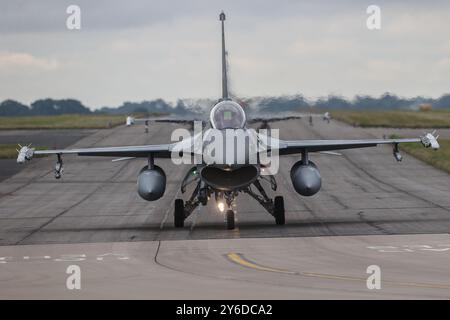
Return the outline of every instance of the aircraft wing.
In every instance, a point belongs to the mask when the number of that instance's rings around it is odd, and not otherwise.
[[[430,147],[435,150],[439,148],[439,145],[436,138],[431,132],[419,138],[393,139],[371,139],[349,140],[296,140],[292,141],[283,140],[279,140],[278,144],[279,154],[282,155],[300,153],[305,150],[309,152],[329,151],[336,150],[372,147],[382,144],[389,144],[396,146],[401,143],[409,143],[420,142],[426,147]]]
[[[129,116],[126,119],[126,125],[129,126],[135,124],[147,124],[150,122],[162,122],[173,123],[190,124],[194,122],[192,121],[202,121],[201,119],[195,118],[188,119],[188,118],[173,117],[173,116],[166,117],[162,117],[140,118],[136,118]]]
[[[327,112],[322,114],[314,113],[291,113],[285,116],[279,117],[274,117],[270,115],[263,116],[255,118],[252,118],[247,121],[249,123],[268,122],[272,122],[288,120],[307,118],[311,117],[316,118],[329,119],[331,118],[330,114]]]
[[[140,118],[134,119],[134,124],[143,124],[146,122],[161,122],[180,123],[190,123],[195,120],[194,119],[190,119],[172,118],[157,117],[153,118]]]
[[[303,117],[301,116],[286,116],[284,117],[264,117],[252,118],[246,121],[249,123],[249,124],[261,122],[272,122],[288,120],[296,119],[300,119]]]
[[[163,144],[159,145],[128,146],[108,147],[103,147],[87,148],[73,149],[39,150],[34,150],[33,148],[25,147],[21,147],[17,160],[18,163],[22,163],[33,158],[34,155],[51,155],[76,154],[80,156],[95,156],[118,157],[147,157],[151,154],[155,158],[170,158],[172,149],[175,144]]]
[[[357,148],[372,147],[382,144],[390,144],[394,146],[394,154],[398,153],[397,146],[401,143],[410,143],[419,142],[426,147],[430,147],[435,150],[439,149],[439,143],[433,133],[429,133],[419,138],[395,139],[371,139],[349,140],[280,140],[264,136],[265,143],[269,149],[278,149],[280,155],[285,155],[306,152],[318,152]],[[105,147],[84,148],[76,149],[36,150],[27,146],[20,148],[17,160],[18,163],[23,163],[28,160],[32,159],[34,155],[47,155],[54,154],[60,156],[64,154],[76,154],[80,156],[94,156],[117,157],[127,158],[140,157],[147,157],[150,155],[155,158],[167,158],[171,157],[173,151],[189,150],[194,143],[195,146],[196,136],[176,143],[155,145],[131,146]]]

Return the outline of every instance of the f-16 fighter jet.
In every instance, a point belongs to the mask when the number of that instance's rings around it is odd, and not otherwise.
[[[137,185],[137,192],[146,201],[155,201],[163,197],[166,187],[166,174],[157,164],[159,158],[170,158],[179,160],[186,157],[190,159],[194,158],[194,164],[187,172],[184,179],[180,181],[181,193],[186,192],[186,187],[192,183],[193,191],[188,200],[176,199],[174,205],[174,227],[183,227],[185,221],[199,205],[205,205],[210,201],[216,201],[218,209],[226,214],[227,229],[235,228],[235,201],[240,193],[246,193],[256,200],[274,219],[277,225],[285,225],[285,210],[283,196],[269,198],[261,183],[264,179],[275,192],[277,184],[274,176],[278,168],[273,168],[277,156],[299,154],[299,159],[290,170],[290,176],[293,187],[297,193],[303,196],[312,196],[320,190],[322,182],[318,167],[310,160],[308,154],[316,152],[331,152],[336,150],[373,147],[383,144],[392,145],[395,159],[401,161],[398,145],[402,143],[420,143],[427,148],[438,149],[439,145],[434,132],[418,138],[396,139],[308,140],[282,140],[271,134],[258,132],[248,127],[246,114],[241,105],[230,97],[228,88],[224,25],[225,21],[225,13],[220,14],[222,49],[222,97],[210,109],[208,129],[180,141],[166,144],[150,145],[101,147],[74,149],[48,150],[36,150],[27,146],[21,148],[16,162],[23,163],[32,159],[34,155],[55,155],[57,159],[55,170],[55,177],[60,179],[63,168],[63,155],[118,157],[125,159],[138,158],[147,158],[149,163],[138,172]],[[210,152],[214,141],[221,141],[220,146],[215,146],[215,152]],[[245,142],[236,146],[234,140],[241,137]]]

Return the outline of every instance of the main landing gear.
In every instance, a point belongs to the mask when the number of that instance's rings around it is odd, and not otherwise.
[[[284,200],[282,196],[276,196],[274,199],[273,216],[275,217],[275,221],[277,225],[284,225],[285,223],[285,215]]]
[[[270,214],[274,217],[277,225],[285,225],[285,217],[284,198],[281,196],[276,196],[273,200],[268,197],[259,180],[256,180],[254,183],[245,189],[243,191],[259,202],[266,210]],[[273,176],[268,176],[273,191],[277,190],[277,185]],[[252,189],[252,185],[256,187],[258,193]]]
[[[176,228],[180,228],[184,227],[185,214],[184,211],[184,201],[181,199],[177,199],[175,200],[174,217],[174,224]]]
[[[54,175],[56,179],[60,179],[62,175],[63,171],[63,162],[61,154],[57,154],[57,160],[54,171]]]
[[[176,228],[180,228],[184,227],[184,222],[200,204],[206,206],[211,194],[216,195],[216,201],[220,210],[223,211],[226,206],[228,208],[225,213],[226,228],[232,231],[235,227],[235,212],[232,208],[234,207],[234,202],[239,192],[245,192],[260,203],[266,210],[269,214],[273,216],[277,225],[285,225],[285,215],[284,200],[282,196],[277,196],[273,199],[269,198],[262,186],[260,182],[260,178],[247,187],[237,191],[233,191],[223,192],[212,189],[199,179],[192,179],[192,182],[197,180],[197,185],[189,200],[185,202],[181,199],[176,199],[174,207],[174,224]],[[269,181],[274,192],[277,187],[276,182],[272,175],[267,177],[261,178]],[[185,185],[182,189],[182,193],[186,192]]]

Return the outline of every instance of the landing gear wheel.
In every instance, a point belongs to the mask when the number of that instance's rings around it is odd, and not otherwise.
[[[276,196],[274,199],[274,213],[275,221],[277,225],[284,225],[285,223],[285,215],[284,200],[282,196]]]
[[[184,203],[182,199],[177,199],[175,200],[174,213],[174,224],[176,228],[183,228],[184,226],[185,215],[184,212]]]
[[[229,230],[233,230],[235,227],[235,217],[234,212],[233,210],[229,210],[226,212],[226,216],[227,228]]]
[[[208,201],[208,199],[207,190],[205,189],[201,189],[199,192],[199,196],[198,198],[200,202],[203,206],[206,206]]]

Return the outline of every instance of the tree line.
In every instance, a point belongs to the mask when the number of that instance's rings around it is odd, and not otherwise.
[[[417,110],[423,105],[428,104],[434,109],[450,109],[450,93],[436,99],[423,97],[403,98],[390,93],[386,93],[378,97],[374,97],[366,95],[359,95],[352,99],[332,95],[311,101],[302,95],[271,97],[257,97],[237,99],[250,113],[264,112],[269,113],[275,113],[296,111],[300,109],[335,110]],[[207,107],[212,105],[217,101],[205,99],[178,100],[174,105],[161,99],[138,102],[125,102],[117,107],[104,107],[93,111],[81,102],[75,99],[52,99],[48,98],[35,101],[28,106],[14,100],[9,99],[0,103],[0,116],[22,116],[101,113],[112,114],[157,113],[168,113],[180,115],[200,114],[205,112]]]

